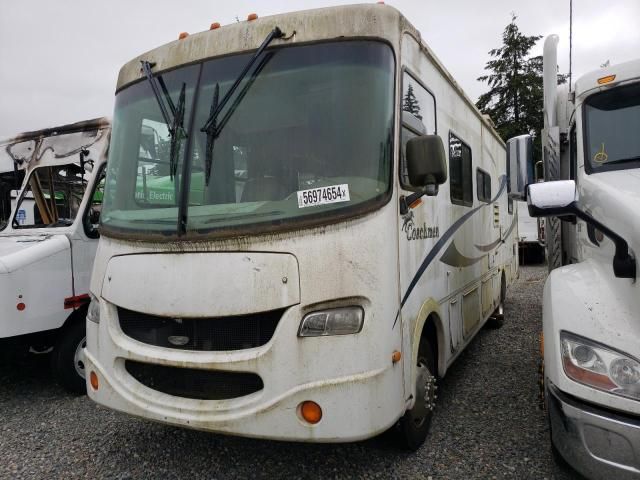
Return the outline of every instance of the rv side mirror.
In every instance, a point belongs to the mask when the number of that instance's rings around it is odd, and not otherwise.
[[[424,187],[424,194],[431,196],[437,195],[439,185],[444,183],[447,179],[445,149],[441,137],[437,135],[422,135],[413,138],[408,141],[406,147],[406,155],[408,175],[410,184],[415,187]]]
[[[508,194],[510,198],[518,200],[526,200],[526,186],[534,181],[533,168],[533,140],[531,136],[527,134],[514,137],[507,141],[507,162]]]

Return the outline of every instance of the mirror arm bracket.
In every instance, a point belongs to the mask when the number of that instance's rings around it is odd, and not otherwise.
[[[589,214],[582,210],[574,203],[571,209],[573,214],[599,230],[613,241],[615,245],[615,252],[613,262],[613,268],[615,276],[619,278],[628,278],[636,280],[636,263],[634,257],[630,254],[628,244],[622,237],[604,225]]]
[[[417,201],[423,196],[428,193],[423,189],[406,196],[400,196],[400,215],[406,215],[412,207],[413,204]]]

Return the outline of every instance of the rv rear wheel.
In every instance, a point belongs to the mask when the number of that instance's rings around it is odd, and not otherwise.
[[[416,371],[416,398],[412,409],[407,411],[399,421],[399,429],[403,446],[412,451],[417,450],[424,442],[430,427],[436,400],[436,371],[433,350],[427,338],[423,336],[420,342]]]
[[[75,316],[62,330],[59,335],[51,357],[51,364],[53,376],[60,385],[72,394],[86,394],[86,389],[84,365],[84,355],[83,350],[86,345],[86,336],[85,315],[80,314]]]

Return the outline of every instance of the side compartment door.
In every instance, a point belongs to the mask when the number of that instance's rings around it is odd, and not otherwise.
[[[432,262],[425,271],[420,272],[420,267],[440,236],[439,225],[440,214],[439,207],[442,192],[436,197],[421,197],[422,203],[398,216],[398,227],[399,243],[398,247],[400,295],[405,301],[401,309],[404,344],[406,351],[404,365],[405,389],[411,391],[412,357],[416,324],[420,309],[426,300],[442,298],[447,285],[446,276],[437,262]],[[436,116],[436,94],[429,87],[429,80],[435,76],[433,67],[416,42],[410,35],[404,35],[402,42],[402,62],[399,90],[400,95],[398,108],[400,116],[400,145],[398,170],[399,196],[408,196],[419,189],[410,185],[405,157],[406,145],[410,139],[421,135],[437,133]],[[448,315],[446,303],[440,312],[444,318]],[[445,336],[448,344],[448,327]],[[410,288],[412,292],[404,299]],[[446,317],[443,321],[446,326]]]

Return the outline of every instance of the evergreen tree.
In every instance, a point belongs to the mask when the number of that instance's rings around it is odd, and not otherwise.
[[[516,24],[516,16],[512,14],[512,20],[505,28],[502,35],[503,46],[489,51],[491,58],[485,68],[489,73],[477,79],[488,84],[490,90],[480,96],[476,105],[482,112],[489,115],[494,123],[498,132],[505,141],[514,136],[531,132],[535,137],[535,160],[539,159],[541,154],[540,133],[543,127],[543,97],[542,56],[528,58],[529,51],[541,37],[537,35],[527,36],[521,33]]]
[[[418,101],[413,90],[413,85],[409,84],[407,91],[403,100],[403,110],[408,112],[414,115],[418,119],[422,120],[422,116],[420,114],[420,106]]]

